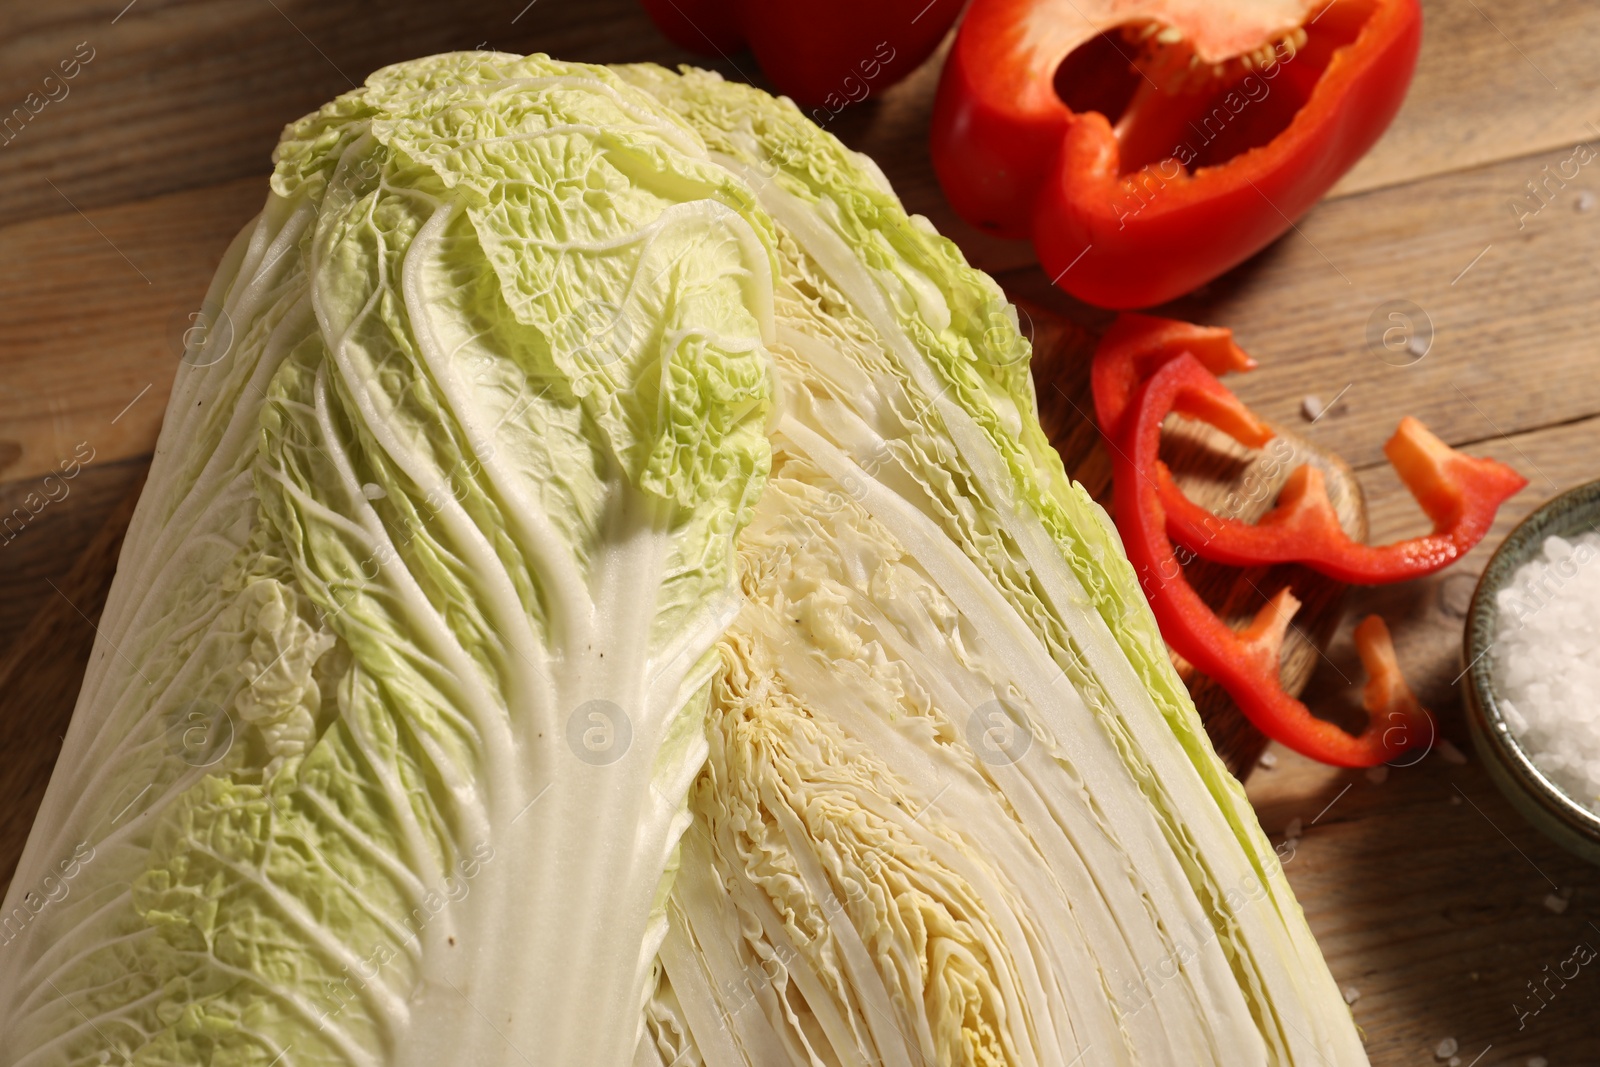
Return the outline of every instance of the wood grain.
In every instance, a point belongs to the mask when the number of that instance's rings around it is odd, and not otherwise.
[[[1284,868],[1340,987],[1360,992],[1353,1011],[1374,1065],[1441,1065],[1432,1052],[1448,1036],[1458,1041],[1463,1065],[1482,1055],[1477,1067],[1523,1067],[1529,1056],[1544,1055],[1552,1065],[1600,1063],[1600,975],[1589,966],[1521,1029],[1513,1005],[1536,1007],[1525,983],[1541,980],[1583,942],[1600,949],[1600,872],[1555,846],[1520,819],[1495,790],[1475,760],[1456,766],[1436,752],[1414,767],[1393,770],[1381,785],[1362,774],[1309,765],[1284,755],[1276,769],[1256,771],[1248,789],[1265,826],[1278,835],[1289,819],[1299,818],[1305,827]],[[1561,915],[1545,906],[1547,896],[1571,893]]]
[[[405,0],[375,10],[354,4],[317,4],[307,0],[136,0],[61,0],[50,5],[8,7],[0,34],[0,114],[57,95],[0,139],[1,224],[68,211],[67,198],[84,210],[264,173],[281,127],[386,64],[435,52],[482,47],[600,62],[691,62],[760,83],[762,75],[748,54],[711,58],[684,53],[659,36],[634,0],[509,4],[478,0],[447,4]],[[1389,132],[1335,190],[1336,197],[1550,149],[1593,136],[1591,97],[1600,79],[1583,32],[1591,15],[1583,0],[1427,0],[1424,48],[1407,104]],[[912,210],[927,214],[987,269],[999,270],[1033,263],[1028,245],[986,240],[951,216],[927,166],[925,142],[942,51],[909,81],[883,91],[829,123],[843,139],[877,157]],[[84,48],[93,55],[61,89],[43,80]]]
[[[55,596],[50,583],[60,586],[106,524],[116,522],[117,507],[134,486],[141,483],[149,462],[145,457],[106,463],[98,455],[72,478],[28,479],[0,485],[0,627],[0,660],[4,657],[45,604]]]
[[[0,151],[0,187],[7,189],[0,224],[69,211],[65,196],[85,210],[266,173],[282,126],[359,84],[369,72],[395,62],[439,52],[482,48],[521,52],[549,51],[567,59],[606,62],[653,60],[670,64],[695,59],[658,35],[636,0],[585,0],[581,3],[403,0],[378,6],[305,0],[139,0],[113,22],[128,0],[57,0],[47,5],[8,5],[0,38],[0,106],[6,114],[43,86],[43,78],[86,41],[94,56],[67,85],[65,98],[45,104]]]
[[[50,777],[96,637],[95,629],[114,575],[121,545],[144,481],[145,464],[135,463],[133,477],[69,570],[59,581],[47,581],[53,595],[38,608],[25,632],[0,655],[0,694],[4,694],[5,714],[0,715],[0,753],[5,753],[5,773],[0,775],[0,810],[8,814],[0,823],[0,885],[8,885]]]
[[[1360,466],[1381,461],[1381,446],[1404,414],[1417,416],[1453,445],[1518,433],[1600,411],[1600,377],[1576,372],[1594,353],[1590,324],[1571,310],[1592,301],[1600,209],[1579,210],[1583,192],[1600,189],[1600,160],[1590,166],[1522,229],[1507,203],[1545,166],[1556,167],[1571,154],[1566,149],[1329,203],[1253,263],[1179,310],[1201,319],[1226,321],[1263,366],[1236,381],[1238,395],[1267,418],[1291,420],[1308,392],[1328,399],[1347,387],[1341,407],[1312,428],[1311,437]],[[1389,301],[1408,301],[1420,308],[1434,335],[1425,355],[1381,351],[1371,341],[1374,318]],[[1249,283],[1270,276],[1271,286]]]
[[[0,228],[0,336],[5,337],[4,372],[0,381],[0,476],[9,481],[38,477],[53,469],[85,441],[104,463],[151,453],[182,347],[182,337],[230,240],[266,200],[263,180],[249,179],[91,212],[87,218],[73,213]]]
[[[1600,87],[1600,69],[1593,60],[1593,10],[1587,3],[1531,0],[1440,0],[1424,3],[1424,38],[1417,70],[1403,110],[1373,150],[1336,185],[1331,195],[1339,197],[1562,147],[1597,137],[1594,91]]]
[[[1241,396],[1267,418],[1293,426],[1304,394],[1330,399],[1348,385],[1344,403],[1309,432],[1311,440],[1359,465],[1379,460],[1379,448],[1402,415],[1414,413],[1454,445],[1575,418],[1600,409],[1600,377],[1568,373],[1589,346],[1587,324],[1564,312],[1592,292],[1600,210],[1577,211],[1578,198],[1589,185],[1600,191],[1594,162],[1521,228],[1507,203],[1547,166],[1559,167],[1572,153],[1564,149],[1323,204],[1293,232],[1255,259],[1169,310],[1182,317],[1231,325],[1263,368],[1232,383]],[[103,209],[88,209],[0,228],[0,334],[8,338],[7,373],[0,381],[0,479],[40,475],[56,462],[62,443],[87,439],[113,459],[145,454],[153,443],[177,342],[229,238],[260,207],[265,181],[248,178]],[[1435,337],[1426,357],[1410,367],[1386,364],[1367,344],[1368,323],[1381,303],[1408,299],[1428,314]],[[858,139],[885,138],[886,169],[927,170],[926,158],[900,139],[890,100],[874,116],[869,104],[840,118]],[[1096,330],[1110,318],[1059,293],[1032,267],[1000,275],[1008,289]],[[956,225],[953,233],[980,264],[996,243]],[[931,94],[937,73],[930,66],[894,92]],[[153,389],[115,425],[110,420],[148,383]],[[101,315],[76,314],[86,292],[93,292]],[[1485,297],[1518,286],[1514,303]],[[82,360],[85,351],[104,353],[91,365]]]

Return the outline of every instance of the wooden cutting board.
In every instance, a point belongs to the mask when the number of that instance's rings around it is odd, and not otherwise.
[[[0,783],[0,877],[9,880],[53,767],[92,648],[95,631],[83,623],[96,621],[110,586],[122,540],[143,482],[141,476],[131,492],[117,505],[16,645],[0,661],[0,691],[7,694],[8,715],[0,716],[0,753],[6,754],[7,770]],[[1299,462],[1315,462],[1327,472],[1330,495],[1351,535],[1365,537],[1366,515],[1359,487],[1344,462],[1289,433],[1281,434],[1287,450],[1253,454],[1208,427],[1175,417],[1162,452],[1181,484],[1198,502],[1217,509],[1235,491],[1247,502],[1237,516],[1252,521],[1270,507],[1282,482]],[[1088,370],[1095,340],[1084,328],[1036,307],[1023,306],[1023,321],[1035,340],[1034,373],[1043,424],[1071,474],[1103,503],[1110,503],[1110,464],[1093,419]],[[1341,586],[1300,567],[1240,569],[1199,562],[1186,569],[1191,582],[1224,617],[1237,623],[1251,617],[1268,596],[1287,582],[1304,603],[1285,642],[1283,675],[1286,688],[1297,694],[1310,678],[1322,654],[1316,643],[1325,641],[1337,625]],[[1219,753],[1241,779],[1265,747],[1266,739],[1240,715],[1229,696],[1178,660]]]
[[[1264,451],[1249,450],[1203,423],[1174,415],[1165,428],[1161,454],[1181,487],[1198,503],[1220,513],[1231,496],[1235,502],[1229,513],[1243,521],[1254,521],[1271,508],[1284,481],[1301,464],[1310,462],[1323,470],[1331,500],[1347,533],[1365,541],[1368,523],[1364,497],[1354,474],[1343,459],[1276,425],[1277,438]],[[1032,365],[1042,424],[1072,477],[1110,510],[1112,489],[1109,457],[1094,420],[1088,372],[1096,337],[1079,325],[1023,302],[1019,318],[1032,335],[1036,351]],[[1338,626],[1344,585],[1300,566],[1237,568],[1198,561],[1185,567],[1185,575],[1209,605],[1234,626],[1243,626],[1275,592],[1288,584],[1302,604],[1286,636],[1282,664],[1282,681],[1288,693],[1300,695],[1323,656],[1322,648]],[[1265,748],[1267,739],[1245,719],[1223,690],[1174,655],[1219,754],[1241,780]]]

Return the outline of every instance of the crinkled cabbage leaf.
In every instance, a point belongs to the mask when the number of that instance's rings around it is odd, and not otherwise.
[[[1001,291],[920,218],[908,217],[879,172],[781,100],[708,74],[469,52],[394,66],[284,131],[267,206],[227,252],[179,375],[60,762],[0,917],[0,1063],[8,1065],[774,1065],[1363,1064],[1354,1026],[1241,791],[1213,754],[1105,515],[1065,473],[1038,426],[1025,341]]]

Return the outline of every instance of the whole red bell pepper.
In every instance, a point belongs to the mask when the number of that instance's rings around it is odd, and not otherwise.
[[[747,45],[777,90],[793,98],[820,125],[847,105],[898,82],[918,67],[936,49],[961,11],[962,0],[806,0],[642,0],[642,5],[658,27],[673,43],[696,53],[727,57]]]
[[[1174,409],[1204,412],[1232,410],[1230,420],[1246,424],[1252,416],[1192,354],[1183,353],[1165,363],[1135,389],[1111,450],[1114,476],[1114,516],[1126,550],[1168,645],[1227,691],[1243,713],[1264,734],[1312,758],[1335,765],[1357,767],[1389,761],[1415,745],[1432,743],[1433,720],[1410,695],[1396,669],[1386,630],[1369,626],[1358,635],[1358,648],[1373,678],[1365,696],[1370,721],[1358,736],[1312,714],[1306,706],[1283,689],[1279,675],[1279,659],[1284,633],[1299,603],[1288,589],[1281,590],[1243,631],[1236,633],[1207,606],[1185,577],[1168,535],[1157,481],[1148,475],[1157,465],[1162,422]]]
[[[1086,301],[1112,308],[1144,307],[1174,298],[1219,275],[1282,235],[1363,155],[1393,119],[1409,84],[1421,40],[1419,0],[1283,0],[1277,2],[1146,0],[974,0],[962,24],[939,85],[932,130],[932,158],[942,186],[956,211],[972,224],[1007,237],[1032,237],[1040,263],[1060,287]]]

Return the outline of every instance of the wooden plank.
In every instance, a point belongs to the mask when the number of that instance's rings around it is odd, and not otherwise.
[[[0,423],[10,442],[11,478],[31,478],[53,468],[77,441],[86,441],[110,461],[149,453],[158,426],[184,321],[180,308],[196,306],[226,237],[256,206],[259,182],[243,180],[98,212],[98,222],[63,215],[0,230],[0,261],[11,264],[0,304],[0,323],[14,339],[10,372],[0,391]],[[1558,369],[1584,354],[1583,331],[1561,301],[1577,306],[1588,295],[1567,270],[1567,281],[1542,287],[1513,314],[1510,328],[1490,321],[1481,294],[1469,300],[1447,283],[1434,288],[1443,293],[1436,350],[1412,367],[1390,367],[1361,345],[1348,377],[1354,380],[1340,406],[1308,431],[1310,438],[1371,463],[1399,415],[1415,410],[1449,441],[1469,441],[1496,431],[1597,410],[1600,393],[1592,375],[1566,382]],[[1473,173],[1325,206],[1301,238],[1291,237],[1268,254],[1283,260],[1270,293],[1257,283],[1258,270],[1239,271],[1214,287],[1213,315],[1191,309],[1192,317],[1232,323],[1246,345],[1263,358],[1264,369],[1234,381],[1246,401],[1292,425],[1306,381],[1327,381],[1325,400],[1340,390],[1328,367],[1351,367],[1350,353],[1302,343],[1338,335],[1343,308],[1327,292],[1328,264],[1317,251],[1353,252],[1346,262],[1397,277],[1418,267],[1403,254],[1414,247],[1438,261],[1451,245],[1428,235],[1428,227],[1445,228],[1459,205],[1505,184]],[[1582,258],[1584,230],[1600,213],[1578,214],[1557,203],[1534,217],[1502,261],[1485,259],[1472,269],[1492,287],[1541,254]],[[1504,372],[1530,381],[1528,388],[1508,388],[1498,366],[1462,353],[1445,361],[1447,313],[1484,319],[1482,336],[1521,327],[1529,343]],[[1431,218],[1410,221],[1411,238],[1391,245],[1388,256],[1368,251],[1418,201],[1433,206]],[[1284,290],[1324,302],[1299,320],[1281,314]],[[102,294],[100,314],[84,318],[69,311],[85,289]],[[1031,271],[1004,279],[1038,292],[1042,280]],[[1063,445],[1069,451],[1095,439],[1089,424]],[[1091,465],[1073,472],[1093,485],[1105,475]],[[1542,316],[1557,326],[1539,334],[1526,320]],[[1068,308],[1096,326],[1109,316]],[[1042,370],[1041,396],[1058,372]],[[1294,658],[1314,654],[1297,639]],[[83,352],[98,352],[104,362],[80,359]],[[1314,630],[1319,608],[1302,619]],[[1533,161],[1517,161],[1512,167],[1533,171]],[[1044,300],[1063,305],[1046,286]],[[1249,745],[1228,755],[1249,758]],[[1500,222],[1515,227],[1509,210]]]
[[[1522,984],[1547,962],[1563,960],[1582,933],[1580,908],[1600,899],[1600,875],[1544,843],[1500,800],[1475,766],[1455,767],[1434,756],[1377,787],[1359,774],[1321,767],[1280,751],[1278,767],[1253,776],[1249,790],[1266,827],[1278,833],[1291,817],[1308,826],[1286,869],[1340,983],[1362,990],[1355,1015],[1367,1032],[1374,1064],[1413,1063],[1444,1036],[1455,1036],[1472,1054],[1485,1043],[1519,1054],[1593,1055],[1592,1001],[1579,994],[1552,1001],[1527,1034],[1512,1031],[1511,1003],[1527,1003]],[[0,739],[10,756],[3,804],[11,812],[33,811],[55,755],[49,742],[65,722],[93,633],[76,611],[94,616],[111,572],[117,533],[127,520],[124,504],[55,596],[0,675],[12,736]],[[1519,452],[1560,484],[1585,477],[1584,460],[1600,447],[1600,418],[1480,448],[1506,458]],[[1361,471],[1363,485],[1374,501],[1373,537],[1383,541],[1416,531],[1405,494],[1386,470]],[[1555,917],[1539,903],[1550,889],[1515,850],[1519,849],[1561,888],[1575,890],[1569,914]],[[0,879],[8,873],[25,836],[26,819],[14,819],[0,839]],[[1064,359],[1083,349],[1067,335],[1041,334],[1041,348]],[[1532,488],[1509,504],[1497,536],[1543,496]],[[1419,673],[1409,628],[1395,623],[1409,675]],[[1446,719],[1446,731],[1467,749],[1458,719]],[[1448,802],[1457,786],[1477,809]],[[1347,649],[1335,651],[1350,672],[1357,670]],[[1451,629],[1435,617],[1424,621],[1431,632]],[[1075,465],[1093,477],[1093,460],[1083,458]],[[1069,435],[1086,427],[1081,419],[1065,424]],[[84,497],[73,496],[62,505],[80,507]],[[1071,331],[1046,320],[1045,330]]]
[[[575,4],[386,5],[382,18],[342,5],[278,2],[291,21],[254,0],[140,1],[112,25],[125,0],[9,11],[0,38],[0,116],[81,39],[98,49],[66,99],[47,105],[19,140],[1,149],[0,265],[0,474],[8,500],[87,440],[98,455],[57,514],[46,511],[0,561],[6,592],[23,579],[0,624],[44,608],[20,645],[0,628],[15,667],[0,669],[0,749],[9,753],[0,805],[31,812],[55,749],[21,747],[12,730],[53,743],[82,671],[92,630],[40,577],[44,575],[93,618],[92,570],[107,578],[116,543],[102,536],[84,558],[98,560],[64,582],[59,572],[95,523],[76,508],[109,508],[116,487],[91,478],[138,470],[153,440],[185,311],[195,307],[224,246],[265,197],[266,160],[280,125],[346,87],[336,65],[355,78],[381,63],[443,48],[488,46],[598,60],[678,58],[628,0]],[[1445,436],[1523,468],[1536,484],[1507,506],[1501,528],[1558,487],[1591,477],[1600,434],[1594,355],[1583,340],[1593,325],[1594,217],[1571,210],[1579,190],[1600,187],[1588,168],[1521,231],[1505,203],[1582,136],[1596,76],[1585,51],[1600,13],[1576,0],[1431,0],[1422,69],[1397,126],[1302,229],[1179,310],[1237,328],[1264,368],[1234,383],[1262,414],[1293,427],[1304,392],[1329,397],[1350,382],[1344,403],[1307,432],[1362,464],[1376,541],[1415,532],[1418,519],[1376,452],[1402,413],[1418,413]],[[1548,1056],[1553,1064],[1600,1061],[1592,967],[1519,1032],[1511,1004],[1528,1002],[1525,984],[1561,962],[1600,911],[1598,875],[1550,846],[1499,799],[1474,761],[1458,768],[1435,755],[1381,784],[1286,756],[1250,779],[1250,795],[1271,830],[1298,816],[1309,827],[1287,870],[1338,979],[1363,991],[1354,1009],[1376,1065],[1433,1063],[1432,1050],[1446,1035],[1461,1041],[1464,1066],[1493,1041],[1479,1067]],[[1441,578],[1352,594],[1348,618],[1307,690],[1314,705],[1334,714],[1359,680],[1348,624],[1374,608],[1391,619],[1405,670],[1459,747],[1468,750],[1453,687],[1464,597],[1488,553],[1482,548]],[[990,269],[1032,263],[1026,246],[988,242],[952,222],[926,163],[925,133],[937,70],[934,66],[829,123],[850,143],[873,154],[904,196]],[[1385,367],[1366,348],[1365,322],[1379,301],[1405,298],[1426,307],[1438,332],[1434,348],[1415,367]],[[1093,327],[1110,318],[1062,298],[1032,266],[1004,281]],[[1542,908],[1546,877],[1575,892],[1563,916]],[[8,872],[27,820],[0,844],[0,872]],[[1530,62],[1559,86],[1545,97]],[[1069,438],[1095,432],[1082,421],[1063,427]],[[153,388],[112,422],[146,382]]]
[[[43,476],[85,441],[104,463],[151,452],[182,348],[182,337],[230,240],[265,202],[265,181],[253,178],[92,212],[87,218],[71,213],[0,228],[0,335],[6,339],[0,390],[0,475],[8,481]]]
[[[94,627],[104,606],[124,536],[144,480],[144,464],[133,464],[132,480],[104,518],[70,570],[53,583],[52,596],[41,605],[26,633],[0,653],[0,691],[5,697],[5,714],[0,716],[0,751],[6,754],[5,772],[0,775],[0,810],[8,814],[0,823],[0,897],[5,892],[47,785],[89,660],[96,633]]]
[[[1520,1067],[1533,1055],[1544,1055],[1552,1064],[1600,1063],[1600,1030],[1593,1025],[1600,998],[1600,976],[1591,965],[1555,997],[1520,1029],[1515,1007],[1537,1008],[1527,986],[1557,969],[1580,941],[1600,949],[1600,871],[1563,851],[1523,822],[1495,790],[1475,760],[1459,767],[1434,754],[1414,767],[1393,770],[1381,785],[1356,772],[1334,771],[1318,789],[1279,789],[1269,800],[1253,779],[1251,792],[1265,825],[1277,833],[1291,817],[1301,819],[1304,834],[1292,849],[1281,845],[1285,871],[1340,988],[1359,991],[1353,1011],[1374,1067],[1441,1064],[1432,1054],[1443,1039],[1456,1038],[1464,1066],[1487,1051],[1477,1067]],[[1288,761],[1255,777],[1292,781],[1297,768]],[[1571,893],[1563,914],[1544,906],[1546,896]]]
[[[1314,765],[1284,752],[1276,769],[1254,775],[1249,788],[1265,825],[1276,833],[1293,817],[1310,826],[1286,868],[1338,979],[1363,991],[1355,1010],[1376,1064],[1407,1063],[1446,1035],[1526,1054],[1591,1050],[1590,1002],[1576,995],[1540,1013],[1537,1027],[1525,1036],[1488,1026],[1520,994],[1517,984],[1549,961],[1564,959],[1582,929],[1573,918],[1600,886],[1600,874],[1555,851],[1518,820],[1474,767],[1456,768],[1435,756],[1378,787],[1356,774]],[[117,535],[127,519],[126,501],[70,577],[57,583],[65,596],[52,597],[0,676],[12,735],[0,739],[10,757],[4,810],[27,813],[36,806],[56,750],[49,742],[65,723],[93,633],[77,611],[94,617],[110,577]],[[1501,443],[1499,455],[1522,453],[1557,481],[1583,476],[1582,460],[1600,446],[1600,418]],[[1376,503],[1374,537],[1389,540],[1415,531],[1403,490],[1384,470],[1361,471],[1364,487]],[[1067,324],[1035,321],[1044,358],[1068,361],[1088,340]],[[1552,916],[1539,904],[1550,887],[1538,881],[1500,830],[1561,888],[1576,890],[1569,916]],[[27,820],[18,818],[0,838],[0,879],[9,871],[24,840]],[[1096,445],[1080,439],[1076,469],[1094,479]],[[1531,489],[1510,504],[1500,532],[1540,497]],[[1469,818],[1448,799],[1457,786],[1483,813]],[[1069,438],[1086,428],[1083,419],[1067,419],[1062,426]],[[1446,843],[1415,856],[1417,841]],[[1458,719],[1445,724],[1465,749]],[[1402,644],[1408,672],[1415,673],[1412,649]],[[75,495],[62,504],[78,508],[83,498]],[[1410,632],[1396,623],[1402,643]]]
[[[1371,462],[1401,413],[1416,413],[1453,443],[1600,411],[1600,376],[1564,374],[1570,360],[1586,358],[1585,326],[1570,310],[1588,299],[1589,251],[1599,213],[1572,210],[1588,171],[1521,228],[1507,203],[1547,166],[1559,167],[1571,154],[1564,150],[1322,205],[1295,233],[1176,310],[1191,317],[1233,325],[1265,367],[1236,383],[1241,395],[1269,418],[1292,425],[1303,393],[1333,394],[1350,384],[1345,404],[1312,429],[1313,439],[1361,464]],[[264,181],[248,178],[113,208],[88,208],[0,229],[0,332],[8,338],[7,373],[0,380],[0,478],[30,477],[48,471],[64,445],[87,438],[104,454],[117,459],[148,452],[170,377],[170,354],[226,242],[264,198]],[[836,125],[849,139],[870,142],[916,210],[920,205],[953,230],[978,262],[1003,259],[1008,250],[956,224],[930,185],[919,205],[915,174],[928,175],[920,134],[911,138],[904,107],[931,94],[938,70],[930,64],[907,83],[840,117]],[[1389,367],[1368,351],[1365,335],[1372,312],[1388,299],[1408,299],[1427,309],[1437,334],[1434,349],[1415,367]],[[1008,286],[1092,325],[1107,319],[1053,290],[1029,267],[1003,278]],[[1504,309],[1484,297],[1535,271],[1547,280]],[[79,315],[86,292],[109,314]],[[110,422],[146,384],[152,387],[118,423]],[[0,153],[0,175],[9,165],[20,142]],[[1515,359],[1473,358],[1494,351],[1516,352]],[[81,358],[90,349],[106,353],[92,367]],[[1457,282],[1456,277],[1485,248],[1489,251]],[[98,54],[80,76],[87,79],[104,57]],[[573,46],[601,47],[591,34]],[[216,28],[218,48],[233,39]]]
[[[1301,401],[1308,393],[1341,403],[1304,432],[1358,467],[1382,462],[1381,448],[1403,415],[1415,415],[1451,444],[1516,433],[1600,413],[1600,354],[1593,342],[1594,249],[1600,234],[1600,198],[1579,199],[1589,188],[1600,192],[1600,154],[1523,226],[1507,205],[1527,181],[1570,157],[1562,150],[1325,203],[1299,226],[1252,261],[1165,310],[1176,317],[1229,326],[1262,367],[1228,383],[1259,415],[1285,425],[1301,424]],[[1422,357],[1369,342],[1369,331],[1402,326],[1387,316],[1390,301],[1410,301],[1431,321],[1432,341]],[[1056,293],[1036,270],[1002,274],[1006,288],[1055,310],[1099,325],[1108,319]]]
[[[0,485],[0,660],[22,637],[25,628],[54,593],[50,583],[60,584],[131,488],[142,481],[149,460],[141,458],[108,463],[96,455],[85,465],[69,459],[70,478],[59,472],[48,479],[32,478]]]
[[[142,0],[122,11],[128,0],[65,0],[46,6],[12,9],[0,38],[0,107],[7,116],[34,92],[38,113],[12,127],[21,131],[0,152],[1,224],[69,210],[65,197],[84,210],[269,172],[269,158],[283,126],[359,83],[374,69],[417,56],[480,47],[519,52],[547,51],[571,59],[602,62],[691,60],[656,32],[636,0],[587,0],[583,3],[502,3],[486,0],[444,4],[411,0],[385,5],[380,15],[360,4],[320,4],[310,0],[204,0],[188,3]],[[60,88],[42,81],[85,42],[93,58]],[[39,105],[47,88],[61,99]]]
[[[1379,143],[1332,191],[1333,196],[1344,196],[1571,145],[1600,136],[1593,123],[1600,115],[1594,101],[1600,78],[1592,47],[1599,12],[1583,0],[1424,0],[1424,41],[1413,83],[1401,112]]]

